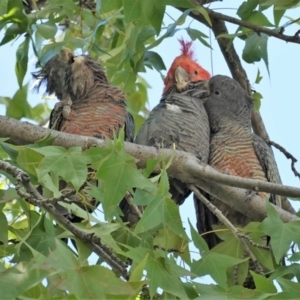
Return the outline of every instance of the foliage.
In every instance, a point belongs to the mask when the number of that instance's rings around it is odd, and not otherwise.
[[[269,279],[254,273],[256,290],[247,290],[241,286],[247,275],[249,260],[245,258],[241,244],[229,230],[221,226],[213,228],[223,241],[211,251],[192,225],[183,227],[179,209],[170,198],[167,173],[168,163],[163,161],[164,167],[158,176],[148,179],[157,161],[149,161],[146,170],[137,170],[134,158],[125,153],[121,137],[107,143],[106,149],[92,148],[84,151],[78,147],[67,149],[51,145],[53,141],[47,138],[32,145],[14,146],[1,139],[0,157],[28,172],[32,183],[42,186],[47,197],[60,197],[59,180],[63,179],[78,192],[88,176],[98,180],[98,185],[91,183],[88,190],[81,194],[82,199],[92,196],[102,203],[103,213],[92,214],[65,202],[63,206],[90,221],[76,225],[83,231],[96,234],[124,262],[130,260],[130,277],[128,282],[120,278],[99,258],[97,262],[90,249],[77,238],[78,252],[66,245],[60,238],[75,237],[41,209],[29,204],[17,194],[14,188],[15,179],[2,171],[0,197],[0,289],[2,299],[128,299],[158,297],[157,292],[168,299],[300,299],[299,251],[289,257],[289,266],[279,266],[280,261],[293,242],[299,246],[299,222],[283,223],[273,209],[268,206],[268,217],[261,224],[251,223],[242,230],[250,236],[255,243],[261,243],[261,238],[268,234],[271,238],[271,251],[250,246],[258,260],[269,274]],[[28,87],[23,78],[28,71],[28,52],[32,49],[42,65],[63,46],[86,53],[102,61],[113,84],[118,85],[127,93],[128,109],[134,115],[137,131],[147,115],[147,84],[141,75],[149,68],[160,72],[166,69],[162,57],[154,50],[162,41],[173,36],[196,6],[187,0],[111,0],[81,1],[81,6],[74,0],[64,0],[32,1],[33,9],[28,9],[21,0],[6,0],[0,2],[0,27],[5,33],[0,46],[18,39],[22,41],[17,50],[15,71],[19,86],[13,98],[1,97],[0,104],[6,105],[6,116],[18,119],[24,118],[39,122],[49,114],[49,108],[44,103],[32,107],[27,99]],[[250,0],[242,2],[237,13],[241,20],[279,31],[282,18],[286,11],[300,2],[295,0]],[[269,72],[268,49],[268,35],[258,33],[240,25],[234,34],[219,36],[231,39],[238,37],[245,41],[242,57],[247,64],[263,60]],[[134,194],[133,203],[139,206],[147,206],[139,223],[131,228],[121,220],[118,204],[128,190]],[[181,16],[171,24],[162,24],[167,6],[185,8]],[[197,39],[206,46],[210,47],[208,36],[188,25],[185,29],[193,41]],[[210,275],[217,285],[206,285],[200,278],[205,275]],[[210,24],[209,14],[201,6],[196,9]],[[267,9],[274,9],[274,20],[269,20],[263,12]],[[259,109],[261,94],[256,92],[253,96]],[[200,252],[195,255],[191,255],[191,245],[195,245]],[[239,285],[235,286],[234,269],[238,266],[237,280]],[[275,278],[283,292],[278,292],[273,283]],[[256,83],[262,78],[258,72]]]

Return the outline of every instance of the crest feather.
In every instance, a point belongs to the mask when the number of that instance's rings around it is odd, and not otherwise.
[[[182,38],[178,40],[181,46],[180,50],[181,50],[182,55],[187,56],[191,59],[194,60],[196,60],[194,56],[194,52],[192,48],[193,48],[193,41],[186,41]]]

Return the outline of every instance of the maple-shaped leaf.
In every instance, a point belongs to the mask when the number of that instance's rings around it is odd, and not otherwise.
[[[154,229],[157,227],[167,227],[172,231],[178,236],[188,241],[189,239],[183,227],[181,218],[179,212],[179,207],[175,203],[170,197],[169,188],[169,184],[167,174],[165,170],[162,170],[158,190],[157,188],[157,193],[152,200],[145,210],[142,217],[138,223],[136,227],[135,233],[139,233]]]
[[[230,256],[212,252],[208,252],[203,255],[201,259],[193,262],[191,266],[191,271],[195,273],[199,276],[209,275],[222,287],[227,287],[227,277],[226,272],[228,267],[236,265],[246,261],[248,258],[244,259],[240,259],[234,258]]]
[[[42,180],[43,176],[44,176],[50,172],[62,177],[66,182],[71,182],[75,189],[78,190],[82,185],[85,181],[87,177],[87,163],[83,155],[80,147],[74,147],[67,149],[57,146],[48,146],[41,148],[34,148],[33,150],[42,154],[44,157],[41,162],[39,168],[39,180]]]
[[[160,288],[167,292],[180,298],[181,299],[188,299],[187,295],[181,282],[179,278],[173,274],[165,259],[161,257],[156,257],[151,253],[148,258],[146,264],[147,276],[149,280],[149,287],[151,298],[155,295],[157,288]]]
[[[277,212],[272,206],[269,202],[266,202],[267,208],[268,217],[263,221],[259,227],[263,232],[271,237],[271,242],[270,240],[271,245],[275,258],[276,262],[279,263],[282,257],[288,250],[290,246],[293,241],[300,243],[299,229],[300,227],[300,221],[292,221],[287,223],[283,223],[279,217]]]
[[[103,197],[101,202],[103,206],[106,218],[110,219],[113,215],[116,208],[119,203],[125,195],[128,190],[132,190],[134,188],[141,188],[141,189],[154,186],[153,184],[149,179],[145,178],[141,171],[137,169],[135,163],[135,159],[131,156],[126,153],[124,149],[119,150],[121,151],[116,151],[113,148],[111,152],[102,163],[96,174],[97,178],[102,180]]]

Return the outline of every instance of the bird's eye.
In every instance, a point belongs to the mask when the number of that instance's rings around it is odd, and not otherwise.
[[[220,93],[217,89],[217,91],[215,91],[215,95],[220,95]]]
[[[196,69],[194,72],[195,75],[198,75],[198,71]]]

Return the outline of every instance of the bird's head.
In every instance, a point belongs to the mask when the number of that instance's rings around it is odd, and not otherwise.
[[[67,69],[74,61],[74,55],[70,49],[66,48],[62,48],[57,54],[47,61],[47,62],[39,71],[31,73],[36,80],[33,87],[34,90],[39,91],[39,89],[43,83],[46,83],[46,91],[49,95],[55,93],[58,99],[61,99],[65,85],[65,74]]]
[[[209,79],[211,77],[210,73],[203,68],[197,63],[195,58],[193,48],[192,50],[193,42],[191,41],[187,42],[182,39],[179,40],[181,47],[181,55],[175,58],[170,68],[164,81],[165,86],[164,88],[164,92],[168,91],[169,88],[176,84],[176,70],[180,67],[185,70],[186,73],[190,82],[196,82],[196,81]]]

